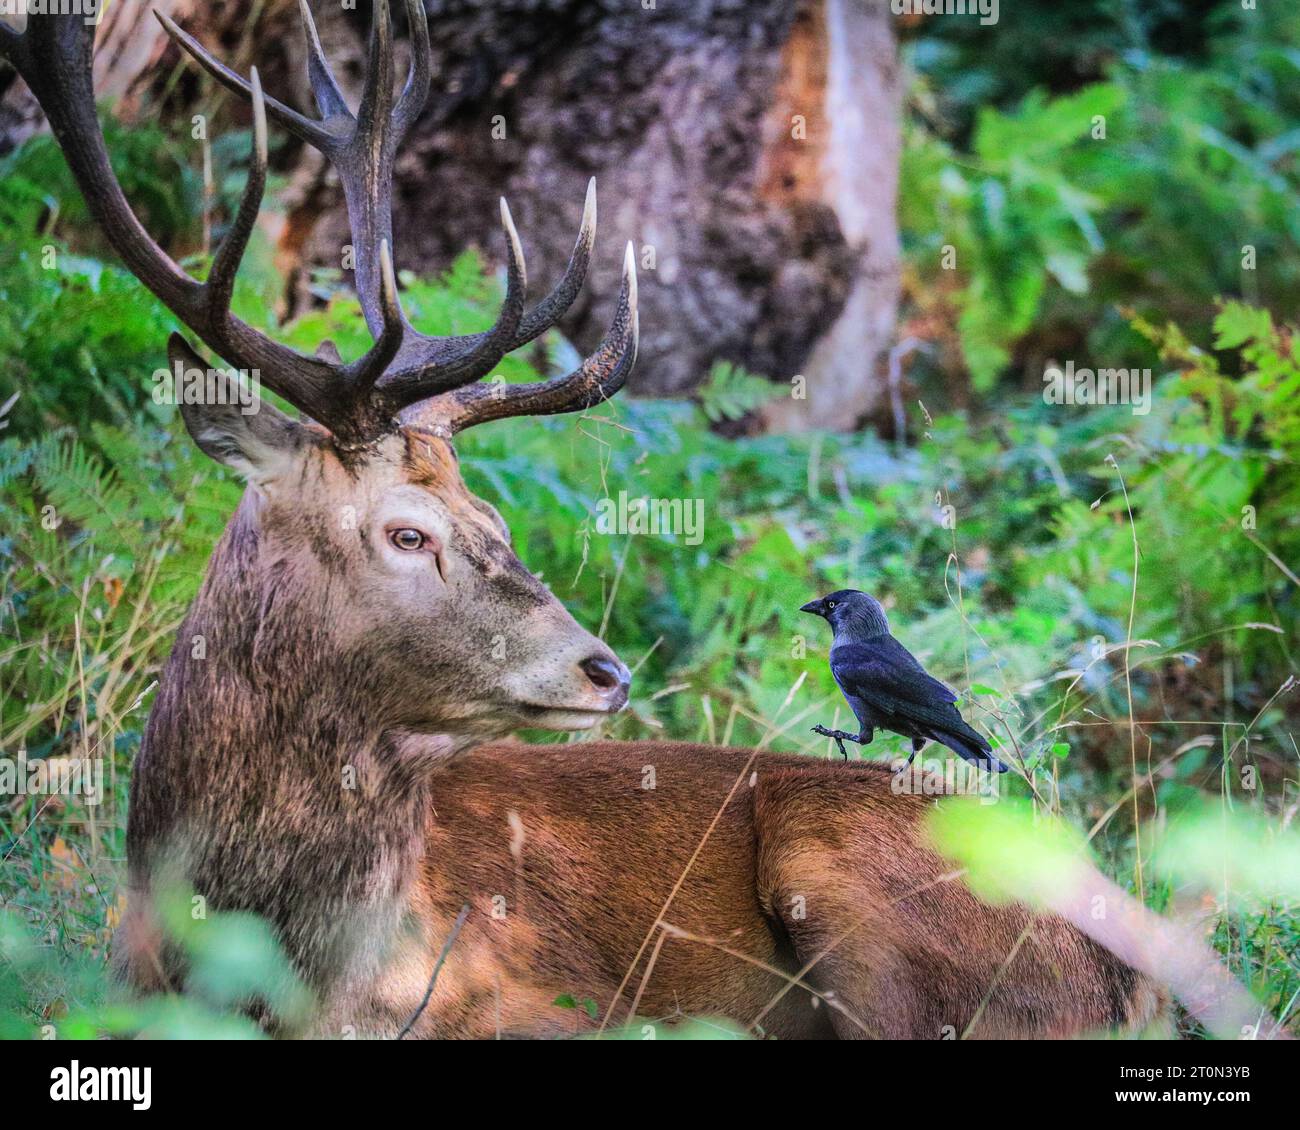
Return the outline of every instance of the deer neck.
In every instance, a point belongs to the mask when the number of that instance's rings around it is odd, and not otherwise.
[[[422,847],[429,808],[428,774],[436,761],[461,748],[455,736],[412,735],[385,729],[360,664],[329,653],[325,627],[293,605],[291,563],[275,559],[258,537],[258,499],[249,491],[214,553],[205,582],[187,616],[167,664],[133,775],[128,842],[133,897],[149,901],[163,882],[183,884],[214,910],[251,910],[269,921],[299,971],[320,994],[341,978],[355,983],[376,967],[401,920]]]

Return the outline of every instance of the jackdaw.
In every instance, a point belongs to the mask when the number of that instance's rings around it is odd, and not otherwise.
[[[990,743],[963,720],[955,704],[957,696],[949,687],[927,674],[918,661],[891,634],[882,606],[871,596],[858,590],[841,590],[803,605],[800,611],[826,618],[835,633],[829,659],[832,673],[861,727],[858,735],[817,725],[812,731],[835,740],[845,759],[844,739],[866,746],[872,741],[875,726],[912,739],[912,751],[908,765],[929,739],[940,743],[968,761],[984,769],[1006,772],[1008,767],[992,755]]]

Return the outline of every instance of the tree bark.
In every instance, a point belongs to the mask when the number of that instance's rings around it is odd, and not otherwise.
[[[887,392],[882,363],[894,340],[901,281],[896,206],[901,141],[902,85],[888,0],[824,0],[825,31],[818,45],[826,60],[821,92],[826,124],[816,180],[821,199],[834,211],[842,236],[854,253],[851,289],[831,327],[814,340],[803,365],[807,396],[774,403],[766,413],[769,424],[782,429],[841,428],[867,416],[884,417]]]

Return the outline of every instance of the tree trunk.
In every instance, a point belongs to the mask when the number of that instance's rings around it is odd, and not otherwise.
[[[824,0],[825,30],[815,48],[826,61],[820,88],[826,123],[814,178],[821,200],[833,209],[842,236],[855,254],[850,294],[829,329],[814,339],[803,364],[807,396],[774,403],[766,414],[769,424],[788,430],[849,427],[863,416],[884,416],[887,392],[882,374],[884,357],[893,342],[900,288],[900,248],[896,217],[897,190],[901,142],[901,78],[887,0]]]

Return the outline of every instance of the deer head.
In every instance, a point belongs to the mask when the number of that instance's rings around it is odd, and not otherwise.
[[[630,675],[609,648],[580,627],[511,552],[508,530],[493,508],[467,491],[451,441],[464,428],[502,417],[580,411],[599,404],[623,387],[637,347],[636,280],[629,247],[621,292],[611,327],[600,347],[567,376],[527,384],[479,383],[505,355],[542,335],[567,310],[580,290],[590,259],[596,220],[595,185],[590,184],[577,244],[561,281],[533,309],[525,309],[526,272],[520,242],[504,200],[500,212],[509,251],[505,302],[491,329],[462,337],[434,337],[415,331],[402,310],[392,252],[392,175],[395,152],[425,103],[430,88],[428,22],[421,0],[406,0],[414,59],[404,89],[395,99],[388,0],[376,0],[364,91],[354,114],[341,94],[303,0],[310,80],[321,119],[311,120],[263,93],[256,68],[246,80],[224,66],[164,15],[158,16],[170,37],[223,85],[251,102],[255,137],[248,181],[233,222],[201,283],[182,270],[143,230],[112,172],[95,112],[91,75],[92,29],[74,16],[31,16],[23,33],[0,24],[0,48],[40,101],[92,214],[125,264],[198,339],[237,370],[250,372],[307,417],[298,422],[267,403],[248,416],[233,404],[185,404],[184,423],[202,450],[245,475],[249,490],[228,534],[256,543],[237,563],[247,614],[310,627],[310,645],[349,657],[388,722],[420,730],[492,736],[526,725],[560,729],[584,728],[625,705]],[[267,185],[267,117],[326,156],[340,177],[352,230],[357,294],[375,344],[362,358],[346,364],[328,342],[309,357],[281,345],[230,312],[235,277]],[[181,335],[173,335],[167,351],[173,367],[207,370],[207,364]],[[296,661],[288,642],[302,635],[286,631],[283,664]],[[274,650],[273,633],[261,633],[256,646]]]

